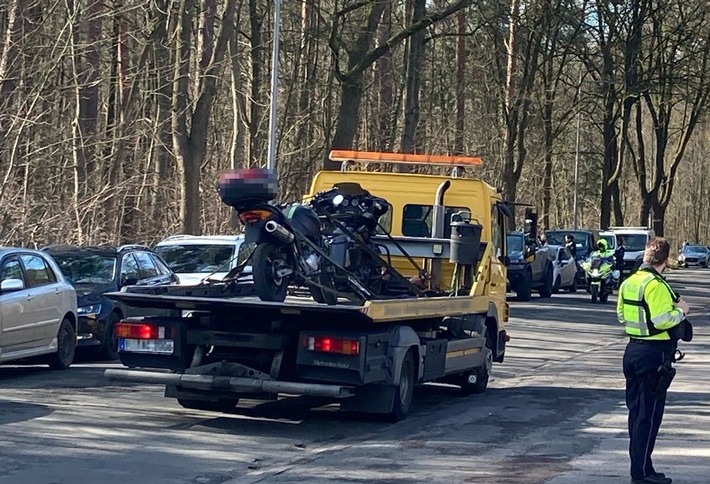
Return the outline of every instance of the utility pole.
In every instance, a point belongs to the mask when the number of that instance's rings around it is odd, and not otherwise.
[[[573,222],[574,230],[578,230],[578,203],[579,181],[579,165],[580,143],[581,113],[581,107],[577,114],[576,137],[575,159],[574,180],[573,212]],[[583,81],[581,70],[580,73],[577,93],[578,103],[581,103],[581,95],[582,79]]]
[[[279,50],[280,36],[280,13],[282,0],[274,0],[274,24],[271,80],[270,115],[269,116],[269,138],[267,162],[267,168],[276,171],[276,141],[277,119],[278,83]]]

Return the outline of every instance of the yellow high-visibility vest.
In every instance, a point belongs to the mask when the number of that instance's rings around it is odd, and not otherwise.
[[[659,274],[654,271],[646,269],[641,269],[623,282],[619,291],[619,296],[617,306],[617,314],[619,322],[625,325],[626,333],[632,338],[648,340],[671,340],[668,330],[679,324],[685,319],[685,315],[681,309],[675,307],[674,296],[672,290]]]

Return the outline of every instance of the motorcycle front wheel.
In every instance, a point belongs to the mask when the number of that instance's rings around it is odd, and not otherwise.
[[[288,267],[288,260],[286,255],[282,249],[270,243],[262,243],[256,247],[252,256],[252,265],[255,290],[258,296],[262,301],[283,302],[286,296],[288,287],[288,277],[283,277],[278,275],[278,271]]]
[[[316,302],[331,305],[337,305],[337,296],[331,292],[323,290],[317,286],[311,285],[309,287],[309,291],[312,297]],[[335,284],[332,275],[322,266],[318,277],[318,281],[321,285],[335,289]]]
[[[596,303],[599,295],[599,286],[592,283],[591,288],[591,299],[592,303]]]

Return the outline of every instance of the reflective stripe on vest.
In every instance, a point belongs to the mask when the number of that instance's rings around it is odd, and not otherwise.
[[[622,299],[622,308],[618,313],[618,320],[624,322],[627,334],[631,336],[642,337],[654,336],[664,332],[656,328],[651,320],[651,315],[649,307],[644,296],[647,285],[656,278],[655,274],[649,273],[644,271],[640,271],[633,275],[624,283],[620,296]],[[646,276],[641,278],[641,273]]]

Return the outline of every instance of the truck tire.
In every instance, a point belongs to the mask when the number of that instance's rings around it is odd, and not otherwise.
[[[539,294],[541,298],[550,298],[552,294],[553,290],[554,281],[553,280],[553,274],[552,269],[548,266],[545,273],[542,283],[539,290]]]
[[[288,286],[288,278],[278,278],[274,272],[285,262],[285,254],[276,246],[270,243],[262,243],[257,246],[252,255],[252,268],[255,290],[259,298],[263,301],[283,302],[286,297]]]
[[[52,370],[63,370],[69,368],[74,358],[77,340],[76,332],[70,320],[66,318],[64,318],[58,330],[57,339],[57,352],[48,356],[47,363]]]
[[[196,410],[220,412],[228,412],[233,410],[237,405],[240,399],[236,398],[220,398],[215,401],[197,400],[181,398],[177,398],[177,403],[184,408]]]
[[[486,343],[482,350],[486,353],[483,366],[474,369],[464,375],[460,384],[462,394],[467,396],[470,395],[484,393],[489,382],[490,374],[489,370],[492,366],[493,360],[493,343],[486,330],[483,335],[486,339]]]
[[[526,302],[531,300],[532,292],[532,273],[527,269],[523,278],[519,283],[516,289],[517,300],[521,301]]]
[[[118,339],[115,334],[116,326],[120,320],[120,316],[114,311],[108,318],[100,346],[98,352],[99,359],[108,361],[112,361],[118,359]]]
[[[395,388],[395,393],[392,411],[387,415],[387,419],[392,422],[397,422],[406,418],[410,411],[412,402],[416,376],[415,355],[413,350],[409,348],[402,362],[399,381]]]

